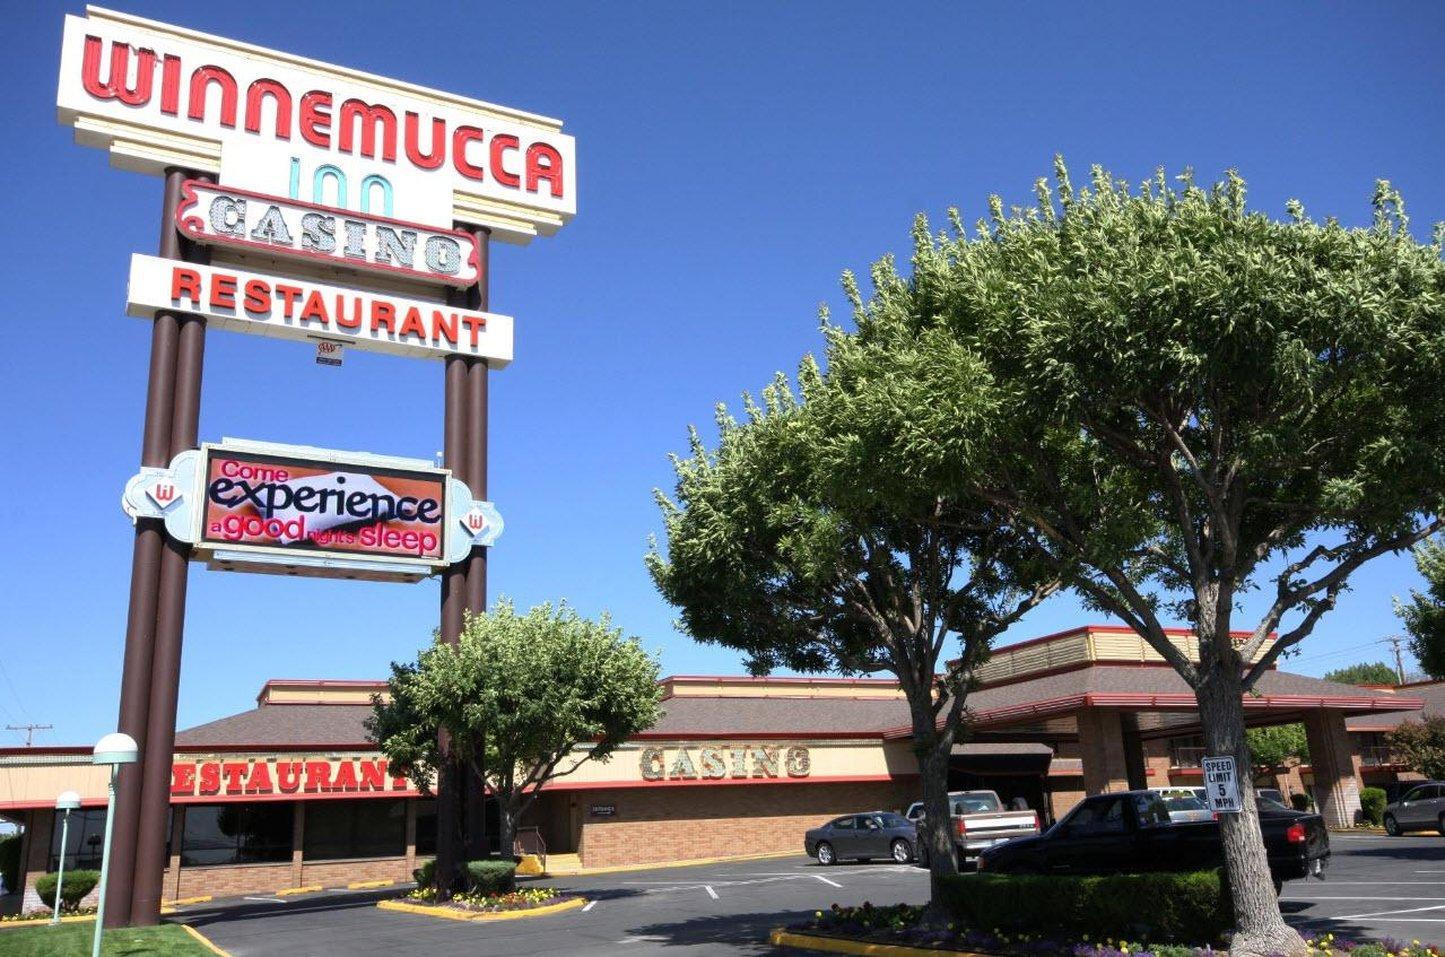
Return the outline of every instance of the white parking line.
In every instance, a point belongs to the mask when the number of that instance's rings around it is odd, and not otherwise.
[[[595,907],[598,901],[590,901],[581,909],[584,913],[589,911]]]
[[[1357,896],[1321,897],[1299,897],[1285,896],[1281,900],[1306,903],[1316,901],[1324,901],[1328,900],[1343,901],[1359,900],[1364,901],[1370,900],[1389,901],[1445,901],[1445,897],[1401,897],[1397,896],[1379,897]]]
[[[813,877],[822,882],[836,888],[842,888],[842,885],[820,875],[814,874]]]
[[[1445,904],[1418,908],[1390,910],[1379,912],[1341,916],[1332,919],[1341,921],[1380,918],[1400,914],[1417,913],[1431,911],[1445,910]],[[1408,918],[1412,920],[1417,918]]]
[[[719,899],[719,896],[711,885],[704,885],[704,888],[711,898],[715,900]]]

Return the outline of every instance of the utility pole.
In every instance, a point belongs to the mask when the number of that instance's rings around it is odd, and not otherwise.
[[[14,725],[7,725],[6,729],[12,731],[24,731],[26,735],[25,747],[31,747],[33,744],[33,733],[38,730],[52,730],[54,726],[47,724],[32,724]]]
[[[1405,682],[1405,673],[1403,667],[1403,661],[1401,647],[1402,638],[1398,634],[1387,636],[1384,640],[1392,646],[1394,654],[1397,674],[1399,684],[1403,685]]]

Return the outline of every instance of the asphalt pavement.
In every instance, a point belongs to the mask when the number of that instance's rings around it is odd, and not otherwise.
[[[282,898],[257,895],[241,900],[184,908],[175,918],[191,923],[235,957],[286,954],[320,957],[416,953],[430,956],[519,954],[668,954],[684,957],[769,954],[768,931],[836,903],[923,903],[927,898],[927,873],[919,868],[888,863],[845,864],[824,868],[804,856],[546,880],[547,884],[590,899],[587,908],[544,917],[494,922],[461,922],[380,910],[373,905],[395,891],[340,892]],[[1280,903],[1287,920],[1302,930],[1332,931],[1344,936],[1445,942],[1445,836],[1397,837],[1332,834],[1333,857],[1326,879],[1290,882]]]

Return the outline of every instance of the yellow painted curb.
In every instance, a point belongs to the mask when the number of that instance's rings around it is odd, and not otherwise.
[[[721,863],[742,862],[797,856],[797,851],[783,851],[760,854],[692,859],[677,861],[593,868],[584,867],[573,869],[549,870],[545,876],[551,877],[574,876],[589,876],[594,875],[699,866]]]
[[[985,957],[981,955],[960,951],[952,951],[859,941],[789,931],[778,927],[770,933],[769,940],[773,946],[794,948],[812,951],[853,955],[866,955],[870,957],[937,957],[941,954],[956,955],[960,957]]]
[[[216,945],[195,928],[187,924],[180,924],[184,931],[210,952],[218,957],[230,957],[229,953]]]
[[[214,898],[213,895],[204,895],[163,902],[163,906],[179,906],[211,902]]]
[[[274,892],[275,896],[285,896],[324,891],[324,887],[320,885],[310,885],[305,886],[280,889]]]
[[[545,873],[540,856],[535,854],[525,854],[517,865],[515,873],[518,876],[540,876]]]
[[[588,901],[582,897],[529,909],[488,913],[465,912],[452,908],[394,900],[379,901],[376,906],[381,909],[461,921],[494,921],[545,916],[585,907]]]
[[[42,918],[8,921],[0,922],[0,931],[17,927],[30,927],[48,925],[51,917],[47,916]],[[96,916],[92,915],[73,915],[59,918],[61,924],[94,922]]]
[[[395,880],[384,880],[362,881],[348,883],[347,889],[364,889],[386,887],[391,886],[397,883]]]

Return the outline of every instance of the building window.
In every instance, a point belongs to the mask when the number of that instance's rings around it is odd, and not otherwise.
[[[70,812],[67,841],[64,853],[66,870],[77,869],[99,869],[101,865],[103,837],[106,817],[106,809],[77,809]],[[55,812],[54,816],[48,869],[53,872],[59,868],[64,812]]]
[[[304,828],[304,859],[309,861],[401,856],[405,855],[405,800],[362,799],[313,802],[307,806]]]
[[[417,799],[415,803],[416,830],[415,835],[415,851],[418,856],[434,855],[436,851],[437,823],[436,799]]]
[[[1193,736],[1173,738],[1169,740],[1169,749],[1171,766],[1178,768],[1199,768],[1206,751],[1202,734]]]
[[[293,841],[293,805],[289,802],[259,802],[216,805],[191,805],[186,808],[180,863],[184,866],[197,866],[291,861]]]

